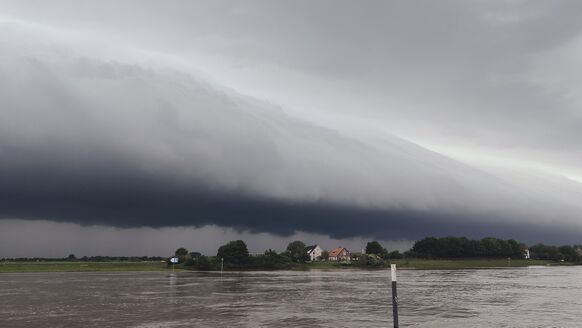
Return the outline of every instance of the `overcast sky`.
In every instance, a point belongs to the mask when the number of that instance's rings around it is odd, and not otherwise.
[[[179,246],[212,254],[221,243],[238,238],[246,239],[255,253],[268,248],[282,249],[295,237],[330,248],[340,244],[357,249],[374,237],[390,247],[405,249],[416,239],[431,235],[499,236],[529,242],[582,243],[582,97],[578,91],[582,86],[582,3],[571,1],[297,1],[293,2],[251,1],[0,1],[0,256],[50,256],[111,254],[164,255]]]

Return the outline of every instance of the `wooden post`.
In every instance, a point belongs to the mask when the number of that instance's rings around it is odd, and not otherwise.
[[[399,327],[398,314],[398,306],[397,285],[396,266],[395,264],[391,264],[391,272],[392,294],[392,298],[393,318],[394,328],[398,328]]]

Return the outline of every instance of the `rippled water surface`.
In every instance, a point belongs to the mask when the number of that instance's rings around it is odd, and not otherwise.
[[[223,277],[216,273],[68,273],[0,274],[0,327],[392,327],[392,322],[388,271],[344,271],[274,272],[257,272],[225,273]],[[401,270],[399,276],[400,316],[401,327],[582,327],[582,267],[532,267],[517,269],[430,271]]]

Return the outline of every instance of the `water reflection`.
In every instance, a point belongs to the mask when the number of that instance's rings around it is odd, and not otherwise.
[[[284,272],[235,272],[153,273],[62,273],[40,274],[0,274],[0,322],[7,327],[357,327],[391,327],[389,279],[387,271],[343,271]],[[582,267],[554,267],[493,270],[419,271],[401,271],[399,276],[400,318],[403,327],[577,327],[582,313],[582,301],[579,295],[582,285]]]

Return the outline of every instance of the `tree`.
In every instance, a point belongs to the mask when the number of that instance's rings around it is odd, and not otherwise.
[[[67,258],[69,261],[74,261],[76,260],[76,256],[73,254],[69,254]]]
[[[552,260],[556,261],[564,259],[564,256],[557,247],[553,246],[548,246],[540,243],[530,247],[530,251],[532,255],[532,258],[539,259],[548,260]]]
[[[197,258],[196,259],[194,262],[195,267],[199,270],[209,270],[210,268],[210,262],[207,256],[201,256]]]
[[[514,240],[503,240],[491,237],[484,238],[480,240],[470,240],[464,237],[445,237],[441,238],[429,237],[424,239],[417,241],[412,248],[413,253],[418,257],[429,258],[505,258],[509,257],[516,258],[521,258],[526,245],[520,244]]]
[[[564,260],[570,262],[576,262],[581,260],[581,256],[580,255],[574,247],[567,245],[563,245],[565,246],[560,246],[558,249],[560,253],[564,256]]]
[[[323,250],[320,257],[321,260],[325,261],[329,259],[329,252],[327,250]]]
[[[223,258],[226,263],[238,265],[246,264],[249,258],[249,254],[247,246],[242,240],[237,240],[235,241],[231,241],[225,245],[221,246],[218,250],[217,255],[218,258]]]
[[[434,237],[428,237],[421,240],[416,241],[411,250],[415,254],[420,257],[428,258],[432,258],[436,257],[436,251],[434,251],[438,249],[438,239]]]
[[[392,259],[402,259],[403,257],[403,255],[397,250],[395,250],[389,253],[389,258]]]
[[[484,250],[486,256],[489,257],[502,257],[500,256],[506,257],[502,255],[503,248],[502,250],[502,243],[498,239],[491,237],[487,237],[482,239],[481,238],[481,243]]]
[[[511,254],[507,255],[513,258],[518,259],[523,257],[523,251],[521,246],[516,240],[510,239],[511,240],[507,240],[507,242],[510,248],[510,253]],[[525,246],[524,249],[526,248]]]
[[[188,254],[188,250],[182,247],[178,248],[175,252],[175,256],[186,256]]]
[[[278,255],[276,251],[271,249],[269,249],[265,251],[264,255],[267,256],[276,256]]]
[[[291,267],[291,261],[289,257],[281,254],[279,254],[275,251],[271,249],[266,250],[264,254],[251,257],[250,260],[251,260],[249,265],[252,267],[253,266],[260,268],[279,269],[283,269]]]
[[[382,246],[378,241],[372,241],[368,242],[365,249],[365,253],[368,254],[373,254],[381,256],[382,255],[385,253],[385,249]]]
[[[294,241],[290,243],[289,243],[286,250],[289,256],[293,262],[301,263],[305,263],[306,262],[310,259],[308,253],[307,255],[306,247],[305,243],[301,241]]]

